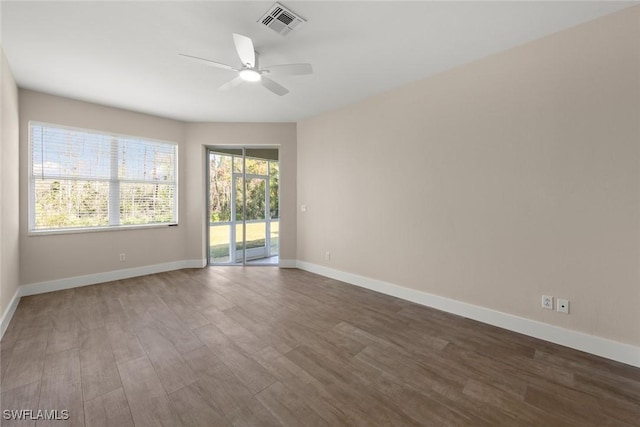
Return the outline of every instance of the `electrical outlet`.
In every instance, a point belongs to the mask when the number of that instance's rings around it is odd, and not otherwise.
[[[307,206],[304,204],[303,203],[300,207],[301,212],[306,212],[307,210]]]
[[[569,314],[569,301],[565,299],[562,299],[558,298],[557,301],[557,306],[556,310],[560,313]]]
[[[330,259],[331,261],[331,254],[328,250],[326,253],[325,251],[325,260],[329,261]]]
[[[546,309],[553,310],[553,296],[542,295],[542,308]]]
[[[126,260],[126,256],[125,253],[121,253],[119,256],[119,260],[120,262],[124,262]]]

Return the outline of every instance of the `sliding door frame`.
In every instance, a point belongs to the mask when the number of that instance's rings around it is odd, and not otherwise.
[[[265,255],[271,256],[271,211],[270,166],[267,167],[267,175],[249,174],[246,170],[247,150],[255,149],[274,150],[278,150],[278,166],[280,162],[279,157],[280,146],[244,145],[213,145],[205,147],[205,215],[205,248],[207,265],[222,266],[247,266],[247,260],[247,229],[247,221],[246,216],[247,212],[246,181],[254,178],[265,179]],[[230,221],[229,263],[216,263],[212,262],[210,250],[211,241],[210,208],[210,186],[211,182],[210,165],[210,157],[212,153],[225,154],[216,150],[240,150],[242,154],[242,172],[233,172],[233,156],[231,166],[231,175],[232,185],[231,196],[232,200],[230,212]],[[236,244],[236,201],[235,180],[237,176],[241,176],[242,188],[242,262],[236,262],[237,255]],[[279,199],[279,190],[281,186],[281,177],[278,168],[278,201]],[[251,265],[260,266],[268,266],[273,264],[252,263]],[[263,159],[269,162],[274,161],[269,159]],[[278,215],[278,223],[280,220],[280,215]]]

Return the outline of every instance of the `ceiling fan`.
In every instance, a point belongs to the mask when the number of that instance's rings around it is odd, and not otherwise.
[[[199,62],[207,65],[219,68],[238,72],[238,76],[218,88],[220,90],[227,90],[237,86],[244,82],[259,82],[266,88],[277,95],[281,96],[286,95],[289,91],[283,86],[267,77],[266,75],[274,76],[283,75],[301,75],[312,74],[312,68],[310,64],[283,64],[260,68],[258,62],[258,55],[254,48],[252,40],[246,36],[234,33],[233,39],[236,50],[242,64],[242,67],[236,67],[195,56],[184,54],[179,55]]]

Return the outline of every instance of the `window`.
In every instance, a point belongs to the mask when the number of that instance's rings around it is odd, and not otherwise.
[[[30,122],[30,198],[29,209],[30,231],[42,231],[104,229],[131,226],[177,224],[177,144],[42,123]]]

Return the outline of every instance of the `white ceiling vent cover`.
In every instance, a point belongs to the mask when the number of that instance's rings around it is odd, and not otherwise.
[[[288,34],[291,31],[297,28],[306,22],[306,20],[297,15],[279,3],[275,3],[257,22],[267,27],[284,36]]]

